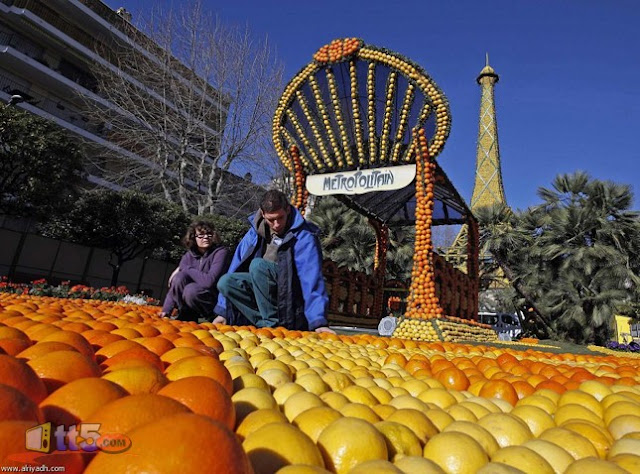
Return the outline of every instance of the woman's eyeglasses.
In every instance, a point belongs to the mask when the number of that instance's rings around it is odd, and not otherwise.
[[[207,233],[203,234],[196,234],[195,237],[199,239],[203,239],[207,238],[210,239],[212,238],[212,234],[210,233]]]

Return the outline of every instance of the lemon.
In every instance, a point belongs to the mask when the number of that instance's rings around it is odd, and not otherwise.
[[[494,437],[485,429],[481,426],[479,424],[467,421],[455,421],[445,428],[444,432],[458,432],[466,434],[470,436],[480,444],[486,453],[490,456],[500,448],[500,447]]]
[[[301,464],[324,467],[324,462],[319,450],[310,438],[297,428],[287,423],[270,423],[249,434],[242,444],[244,450],[247,454],[256,474],[270,474],[287,465],[296,464]]]
[[[294,425],[311,438],[314,443],[317,443],[318,438],[323,430],[334,421],[342,417],[342,415],[336,410],[327,406],[321,406],[308,409],[299,414],[293,421]],[[281,416],[286,420],[285,415]]]
[[[549,463],[540,455],[536,452],[524,446],[510,446],[499,449],[491,457],[491,461],[501,463],[520,469],[525,472],[530,472],[538,474],[555,474],[555,472]]]
[[[402,424],[390,421],[381,421],[374,425],[384,437],[386,442],[389,455],[389,458],[395,462],[399,457],[406,456],[421,456],[422,452],[422,447],[420,441],[414,433],[408,428]]]
[[[360,419],[348,417],[344,417],[334,421],[322,431],[318,439],[318,445],[323,455],[326,467],[330,470],[339,474],[347,473],[359,464],[371,460],[388,460],[388,454],[386,442],[383,436],[372,424]]]
[[[451,431],[438,434],[431,438],[425,446],[423,452],[424,457],[435,462],[447,473],[466,474],[474,474],[482,467],[489,462],[489,458],[481,445],[468,435],[460,432]]]
[[[478,420],[478,424],[487,430],[496,440],[500,446],[504,448],[508,446],[519,445],[532,438],[532,433],[526,423],[514,415],[501,413],[492,413]]]

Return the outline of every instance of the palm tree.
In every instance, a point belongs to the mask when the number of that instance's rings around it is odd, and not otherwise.
[[[351,270],[371,274],[373,270],[375,247],[375,232],[364,216],[349,208],[333,197],[322,197],[315,205],[308,219],[321,229],[320,240],[325,258],[329,258],[341,266],[345,266]],[[396,279],[405,280],[410,277],[412,263],[414,243],[414,229],[406,227],[391,229],[389,237],[389,247],[387,255],[387,279]]]
[[[551,188],[542,188],[537,192],[543,203],[521,212],[512,212],[505,207],[481,210],[478,215],[482,228],[481,240],[485,248],[502,268],[516,290],[529,306],[533,307],[555,337],[572,340],[579,343],[592,342],[603,344],[610,335],[611,321],[619,305],[633,296],[640,284],[636,254],[640,235],[639,213],[629,210],[634,197],[629,186],[593,179],[583,172],[555,177]]]

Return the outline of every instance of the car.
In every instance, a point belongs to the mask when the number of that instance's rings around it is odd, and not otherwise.
[[[522,325],[520,319],[517,314],[503,313],[480,312],[478,316],[479,322],[491,325],[498,335],[501,340],[511,340],[522,334]]]

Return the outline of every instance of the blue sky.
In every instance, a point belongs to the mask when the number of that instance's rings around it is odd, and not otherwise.
[[[535,193],[539,186],[548,186],[557,174],[583,170],[595,177],[632,185],[636,194],[634,208],[640,208],[640,5],[637,0],[477,0],[369,1],[205,0],[206,5],[227,22],[249,26],[256,36],[268,35],[285,66],[287,80],[309,61],[318,48],[335,38],[357,36],[370,44],[389,48],[421,64],[449,98],[453,118],[451,136],[438,160],[468,203],[473,189],[480,90],[474,79],[484,65],[485,52],[489,52],[491,65],[501,77],[495,91],[503,176],[508,204],[515,208],[523,208],[540,202]],[[110,7],[125,6],[136,17],[158,5],[179,8],[181,0],[105,0]]]

